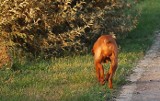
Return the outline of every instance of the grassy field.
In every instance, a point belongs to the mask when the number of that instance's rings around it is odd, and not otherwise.
[[[13,65],[15,69],[13,70],[8,69],[0,70],[0,101],[59,101],[103,101],[108,100],[112,101],[116,96],[118,92],[120,87],[127,82],[125,79],[131,72],[132,69],[135,65],[138,60],[143,57],[146,51],[152,43],[154,36],[154,31],[158,30],[160,24],[159,20],[160,16],[160,0],[142,0],[137,7],[142,10],[142,13],[137,28],[128,34],[128,36],[124,39],[118,40],[118,44],[120,47],[119,62],[119,66],[115,75],[113,83],[114,89],[110,90],[106,85],[102,86],[97,82],[95,74],[95,69],[93,63],[93,58],[91,54],[80,56],[76,56],[54,59],[50,59],[52,60],[46,62],[41,60],[33,61],[29,61],[24,64],[17,63]],[[105,65],[105,71],[108,70],[109,65]]]

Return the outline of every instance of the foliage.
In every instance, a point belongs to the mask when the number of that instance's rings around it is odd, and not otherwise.
[[[133,2],[127,2],[127,0],[107,0],[103,1],[99,0],[1,0],[0,9],[0,26],[1,36],[7,40],[11,40],[12,41],[10,45],[15,47],[21,48],[25,51],[32,53],[34,56],[41,55],[45,57],[56,56],[60,56],[64,54],[70,54],[71,51],[77,54],[87,52],[89,48],[93,42],[99,35],[112,32],[117,34],[118,32],[120,37],[122,35],[119,33],[124,33],[130,30],[136,26],[137,22],[137,14],[134,13],[132,8],[134,7],[135,3]]]
[[[0,38],[0,69],[4,67],[10,68],[12,65],[12,61],[13,63],[10,53],[9,55],[9,51],[6,45],[8,43],[4,41],[4,40]]]

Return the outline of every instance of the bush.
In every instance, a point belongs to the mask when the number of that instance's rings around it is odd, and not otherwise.
[[[77,54],[87,52],[89,48],[97,37],[102,34],[111,32],[117,34],[117,36],[126,35],[122,33],[132,30],[136,26],[137,22],[137,14],[133,12],[134,2],[127,2],[127,0],[103,0],[105,1],[99,0],[24,0],[1,0],[0,15],[0,29],[1,33],[2,33],[0,37],[2,37],[6,40],[12,41],[10,46],[20,48],[23,50],[33,54],[35,57],[40,55],[46,58],[46,57],[57,56],[61,56],[65,54],[70,54],[71,51]]]
[[[7,42],[6,42],[2,39],[0,37],[0,69],[4,67],[11,68],[12,66],[12,58],[10,54],[9,55],[9,51],[7,47]]]

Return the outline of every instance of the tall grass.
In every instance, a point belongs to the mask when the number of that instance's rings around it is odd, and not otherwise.
[[[93,63],[93,58],[91,54],[81,56],[63,57],[65,58],[52,59],[48,61],[39,60],[35,61],[28,61],[23,64],[14,63],[14,70],[5,69],[0,71],[0,100],[3,101],[22,101],[20,100],[27,101],[103,101],[108,100],[112,101],[115,97],[121,86],[126,83],[126,77],[130,74],[132,69],[135,65],[138,60],[143,57],[146,51],[150,46],[153,41],[154,35],[154,30],[158,30],[159,26],[160,10],[160,0],[142,0],[137,7],[141,9],[142,13],[140,18],[139,23],[136,29],[129,33],[127,37],[123,39],[117,40],[120,48],[119,59],[119,66],[115,75],[113,83],[114,89],[110,90],[106,85],[102,86],[97,82],[95,74],[95,69]],[[109,65],[105,65],[105,72],[109,69]]]

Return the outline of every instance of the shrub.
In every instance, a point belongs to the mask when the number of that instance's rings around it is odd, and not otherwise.
[[[99,0],[24,0],[1,0],[0,15],[0,30],[2,34],[1,37],[6,38],[4,39],[12,41],[10,45],[13,47],[17,47],[22,49],[36,56],[42,55],[43,57],[60,56],[67,54],[71,52],[78,53],[76,54],[87,52],[92,43],[99,35],[112,32],[118,35],[118,36],[125,35],[124,33],[131,30],[136,26],[137,22],[137,15],[133,12],[134,3],[126,2],[129,0],[103,0],[105,1]]]
[[[10,54],[9,55],[9,51],[7,47],[7,42],[5,42],[1,37],[0,40],[0,69],[4,67],[11,68],[12,64],[12,58]]]

